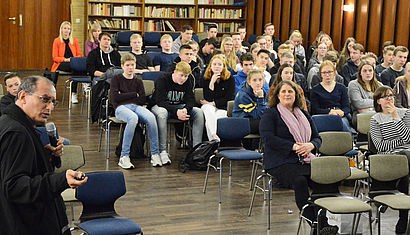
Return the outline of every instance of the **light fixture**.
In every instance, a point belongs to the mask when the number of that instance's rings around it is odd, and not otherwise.
[[[348,5],[343,5],[343,11],[352,12],[354,11],[354,5],[352,4]]]

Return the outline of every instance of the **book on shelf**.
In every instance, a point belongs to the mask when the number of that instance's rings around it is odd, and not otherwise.
[[[199,8],[198,11],[198,17],[201,18],[208,18],[227,19],[238,19],[242,18],[242,9],[217,9],[203,8]]]
[[[198,4],[209,4],[226,5],[234,5],[235,1],[233,0],[198,0]]]
[[[88,21],[88,27],[90,28],[93,23],[97,23],[101,26],[103,31],[108,29],[109,30],[113,29],[124,30],[141,31],[142,29],[142,21],[140,20],[122,19],[118,19],[114,18],[110,20],[106,19],[100,20]]]
[[[161,20],[157,21],[151,20],[146,21],[148,22],[144,22],[144,30],[147,31],[169,31],[176,32],[176,28],[172,23],[167,20]]]
[[[128,5],[117,6],[112,4],[100,3],[89,3],[88,11],[88,15],[103,16],[141,16],[141,8],[140,6]]]
[[[144,13],[145,17],[169,18],[194,18],[195,7],[159,7],[159,8],[155,6],[147,6],[145,7],[145,11]]]
[[[237,23],[233,22],[229,23],[222,23],[206,22],[202,22],[198,21],[198,25],[197,32],[205,32],[208,26],[212,24],[213,25],[217,24],[218,26],[218,32],[237,32],[238,27],[242,25],[241,23]]]
[[[189,4],[193,5],[195,4],[195,0],[185,0],[180,2],[173,0],[145,0],[145,3],[148,4],[165,4],[180,5],[178,4],[183,5]]]

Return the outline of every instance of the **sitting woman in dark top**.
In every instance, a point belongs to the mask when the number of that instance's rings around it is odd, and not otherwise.
[[[395,96],[392,89],[386,86],[380,86],[375,92],[373,97],[374,107],[376,114],[371,117],[370,124],[370,136],[379,154],[402,154],[407,156],[410,164],[410,110],[403,108],[396,108],[395,103]],[[408,219],[408,210],[399,210],[399,220],[396,225],[396,233],[403,233],[406,231]],[[396,186],[399,191],[408,195],[409,191],[409,181],[407,176],[400,180]],[[376,187],[375,183],[371,183],[373,187]]]
[[[335,81],[335,77],[336,71],[335,67],[333,63],[329,61],[325,61],[320,64],[319,72],[322,78],[322,82],[311,89],[311,109],[312,115],[319,114],[339,115],[342,119],[343,123],[343,130],[350,133],[350,125],[349,121],[350,117],[350,104],[347,89],[344,85]]]
[[[321,139],[313,122],[309,114],[303,110],[303,103],[299,88],[293,81],[283,81],[275,87],[273,95],[268,104],[269,109],[266,110],[260,122],[260,135],[265,146],[264,153],[264,165],[267,172],[275,177],[282,186],[289,188],[293,188],[295,192],[295,197],[297,206],[301,211],[303,206],[307,204],[309,196],[309,187],[315,183],[310,178],[311,171],[310,164],[310,159],[316,156],[313,154],[321,147]],[[336,234],[339,228],[328,225],[326,217],[322,214],[320,224],[324,226],[320,230],[326,230],[332,232],[326,234]],[[315,211],[313,207],[307,207],[304,211],[304,216],[312,222],[315,221],[316,215]]]
[[[9,105],[15,102],[15,99],[18,92],[19,86],[20,88],[21,81],[20,77],[18,77],[16,73],[11,73],[4,76],[4,82],[8,93],[0,99],[0,115],[2,114],[4,109]]]

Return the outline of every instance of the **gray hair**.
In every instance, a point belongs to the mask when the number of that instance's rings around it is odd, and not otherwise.
[[[28,93],[34,93],[37,89],[37,83],[39,80],[43,80],[47,83],[52,87],[54,87],[54,83],[50,80],[42,76],[36,76],[32,75],[34,76],[30,76],[23,78],[22,82],[19,88],[18,93],[23,90]]]

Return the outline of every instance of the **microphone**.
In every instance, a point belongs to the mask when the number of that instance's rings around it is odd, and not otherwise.
[[[49,137],[50,145],[54,147],[57,147],[57,142],[58,144],[56,129],[55,124],[52,122],[48,122],[50,123],[46,123],[45,126],[48,137]],[[61,167],[61,158],[59,157],[54,157],[53,160],[54,165],[58,168]]]

